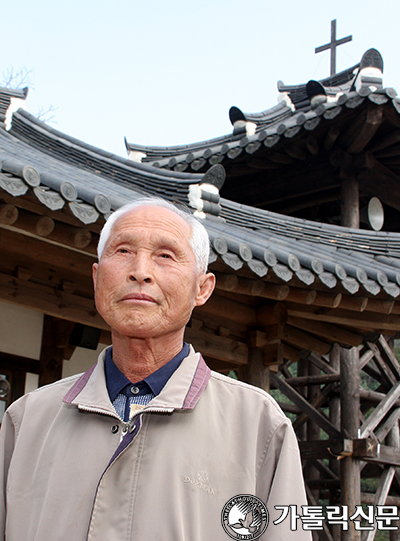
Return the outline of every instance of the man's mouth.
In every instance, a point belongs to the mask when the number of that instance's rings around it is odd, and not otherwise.
[[[131,293],[126,295],[121,299],[124,301],[130,301],[145,302],[156,303],[155,299],[148,295],[141,293]]]

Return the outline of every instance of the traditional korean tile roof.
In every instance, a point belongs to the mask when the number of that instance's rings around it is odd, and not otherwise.
[[[210,236],[212,248],[211,263],[218,259],[235,272],[245,268],[256,277],[263,277],[270,273],[280,282],[302,284],[305,288],[315,283],[329,290],[338,289],[354,295],[361,290],[364,295],[397,298],[400,294],[400,234],[351,229],[285,216],[220,198],[219,191],[223,183],[224,173],[222,166],[217,165],[204,175],[182,173],[160,170],[148,164],[140,164],[97,149],[50,128],[21,109],[14,116],[11,131],[0,130],[0,194],[5,193],[15,198],[30,196],[50,211],[63,210],[73,214],[83,224],[103,223],[111,211],[128,202],[149,194],[157,195],[186,205],[203,218]]]
[[[383,63],[379,52],[371,48],[364,54],[360,63],[338,74],[320,81],[311,81],[307,84],[293,86],[288,86],[279,81],[278,88],[280,95],[280,104],[259,113],[245,113],[236,107],[231,107],[229,114],[233,129],[231,134],[188,145],[165,147],[144,146],[125,141],[128,154],[140,156],[142,162],[150,163],[159,168],[181,171],[202,171],[219,162],[225,166],[241,157],[248,155],[255,156],[266,149],[275,150],[302,132],[310,135],[319,125],[328,124],[339,115],[346,115],[346,111],[357,108],[367,100],[374,104],[391,104],[396,115],[400,114],[400,101],[394,88],[383,88],[382,77],[370,77],[367,71],[383,69]]]
[[[17,89],[1,88],[0,93],[0,128],[6,127],[6,115],[10,108],[11,103],[15,100],[24,101],[28,93],[28,87],[21,90]]]
[[[160,171],[146,164],[139,164],[93,147],[57,131],[48,126],[25,111],[21,109],[14,116],[11,131],[0,130],[0,157],[3,173],[0,179],[0,186],[19,195],[30,186],[41,201],[52,210],[61,209],[66,204],[78,218],[85,223],[95,222],[101,213],[106,218],[110,211],[135,198],[146,195],[159,195],[187,205],[190,186],[200,186],[206,180],[207,184],[216,180],[204,175]],[[19,190],[10,186],[9,174],[16,174],[24,179],[24,186],[20,186]],[[207,202],[208,212],[218,214],[218,199],[214,207]],[[24,167],[30,167],[30,178]]]

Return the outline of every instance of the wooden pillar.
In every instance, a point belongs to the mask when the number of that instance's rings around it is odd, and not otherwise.
[[[261,347],[251,346],[251,338],[248,350],[248,364],[240,367],[239,371],[239,379],[264,390],[268,392],[270,388],[269,367],[264,365],[263,360],[263,351]]]
[[[338,394],[333,394],[330,399],[329,404],[329,415],[330,421],[339,431],[341,427],[340,414],[340,398]],[[340,357],[341,349],[339,345],[335,344],[330,354],[330,365],[336,372],[340,373]],[[335,489],[330,491],[329,496],[329,501],[330,505],[336,505],[340,504],[340,491]],[[331,527],[332,536],[334,541],[341,541],[341,534],[342,530],[341,525],[337,525],[333,524]],[[329,463],[329,467],[336,476],[340,479],[340,461],[333,459]]]
[[[308,376],[308,361],[305,357],[301,357],[297,363],[297,376],[299,377]],[[296,433],[298,437],[301,441],[306,441],[307,437],[307,427],[306,423],[302,423],[301,426],[296,429]],[[306,400],[308,396],[307,392],[309,388],[306,386],[300,386],[297,390]]]
[[[248,359],[249,358],[247,367],[248,371],[248,383],[255,386],[262,388],[264,390],[269,392],[270,387],[269,368],[263,364],[263,353],[261,347],[249,347]]]
[[[387,440],[387,444],[399,450],[400,444],[400,436],[399,423],[397,422],[388,435]],[[396,521],[398,522],[392,524],[399,528],[398,530],[393,530],[389,531],[389,541],[400,541],[400,525],[400,521]]]
[[[68,345],[70,336],[75,324],[72,322],[55,318],[51,316],[45,315],[44,319],[43,328],[40,361],[39,386],[47,385],[61,379],[62,375],[62,364],[65,357],[65,349]]]
[[[359,368],[359,353],[357,348],[346,349],[342,347],[340,358],[341,377],[340,384],[341,422],[342,433],[345,438],[352,439],[357,439],[358,435],[359,425],[360,396],[359,393],[360,377]],[[341,504],[348,506],[350,516],[354,513],[356,505],[361,504],[360,469],[360,465],[359,461],[351,456],[340,459],[341,471]],[[354,529],[354,524],[350,521],[348,531],[342,531],[342,541],[361,541],[361,532]]]
[[[321,440],[321,431],[319,425],[309,417],[307,424],[307,441]],[[320,478],[320,472],[313,464],[309,463],[306,469],[306,476],[307,480],[316,480]],[[308,402],[311,403],[317,398],[320,393],[320,385],[308,385]],[[309,360],[308,373],[309,376],[317,376],[321,374],[321,370],[311,362]],[[319,502],[319,489],[312,489],[311,492],[316,502]]]
[[[355,176],[350,176],[342,179],[341,198],[341,225],[345,227],[354,228],[359,228],[360,226],[359,192],[359,183]]]

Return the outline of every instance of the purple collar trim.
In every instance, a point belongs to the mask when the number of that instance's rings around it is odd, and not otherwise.
[[[63,403],[71,404],[73,401],[83,389],[86,385],[96,366],[96,363],[86,372],[80,377],[63,398]]]
[[[193,409],[197,403],[207,384],[210,378],[211,372],[210,368],[206,364],[202,356],[200,354],[200,360],[197,367],[192,383],[186,396],[183,405],[183,409]]]
[[[191,384],[184,401],[182,408],[185,409],[193,409],[197,403],[207,384],[210,378],[211,372],[210,368],[206,364],[202,356],[200,354],[200,359]],[[63,399],[63,403],[71,404],[87,384],[96,366],[96,363],[86,372],[80,377],[66,394]]]

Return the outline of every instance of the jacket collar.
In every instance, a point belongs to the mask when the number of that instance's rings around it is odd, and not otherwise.
[[[189,354],[172,375],[159,395],[154,398],[142,411],[157,409],[170,411],[174,409],[193,409],[200,398],[207,385],[211,372],[199,353],[195,353],[191,345]],[[102,413],[115,415],[115,411],[109,398],[106,383],[104,368],[104,364],[107,348],[100,354],[97,364],[81,376],[70,389],[64,397],[63,402],[83,408],[94,409]]]

